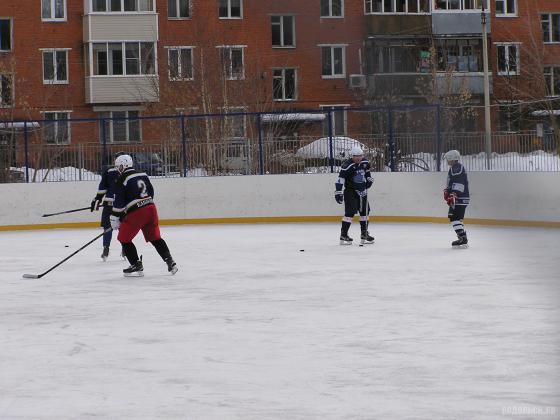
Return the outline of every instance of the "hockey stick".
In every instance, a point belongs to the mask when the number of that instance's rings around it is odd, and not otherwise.
[[[62,264],[94,242],[101,237],[106,233],[113,229],[110,227],[106,229],[101,233],[80,248],[46,271],[40,274],[23,274],[23,278],[32,279],[36,279],[41,278]]]
[[[88,210],[92,209],[91,208],[91,206],[86,207],[70,210],[64,211],[48,214],[43,214],[42,217],[48,217],[57,215],[64,214],[81,211]]]

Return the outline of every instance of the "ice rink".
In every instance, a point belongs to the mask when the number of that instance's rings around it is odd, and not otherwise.
[[[22,273],[41,273],[100,233],[99,229],[0,232],[0,419],[354,419],[560,419],[560,261],[559,230],[528,228],[468,227],[470,249],[452,250],[449,243],[455,238],[450,226],[435,224],[378,224],[370,227],[377,243],[363,247],[338,245],[339,223],[162,227],[162,232],[181,270],[171,277],[154,249],[138,237],[135,242],[144,258],[145,278],[123,278],[121,272],[127,265],[119,258],[115,241],[109,261],[102,263],[100,240],[40,280],[22,279]],[[354,223],[349,234],[357,240],[358,228]]]

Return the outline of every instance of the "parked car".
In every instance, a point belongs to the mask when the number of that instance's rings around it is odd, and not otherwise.
[[[175,165],[165,163],[158,153],[152,152],[131,152],[130,154],[134,162],[134,168],[145,173],[150,176],[163,176],[178,172],[178,171]]]

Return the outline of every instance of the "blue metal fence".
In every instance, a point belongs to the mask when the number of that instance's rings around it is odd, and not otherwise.
[[[459,149],[463,156],[462,160],[468,170],[488,170],[487,162],[491,164],[491,170],[532,171],[560,171],[557,142],[551,132],[540,136],[535,133],[492,133],[492,154],[487,161],[484,147],[484,132],[443,132],[440,105],[413,106],[339,108],[261,112],[245,112],[113,118],[0,122],[0,182],[32,182],[89,180],[98,179],[104,165],[111,164],[115,153],[122,150],[132,155],[138,168],[152,176],[177,177],[229,175],[336,172],[352,146],[360,144],[375,171],[446,171],[441,155],[450,149]],[[405,113],[409,113],[409,119],[424,120],[424,129],[405,127],[396,122]]]

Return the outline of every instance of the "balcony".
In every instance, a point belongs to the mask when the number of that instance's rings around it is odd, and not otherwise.
[[[159,100],[158,91],[158,76],[141,75],[143,76],[98,76],[86,77],[86,103],[93,104],[108,103],[135,103],[156,102]]]
[[[405,37],[412,35],[430,35],[432,30],[431,25],[431,16],[426,14],[395,15],[389,14],[380,14],[376,15],[367,15],[367,35],[370,36],[390,36],[394,38]]]
[[[93,14],[88,14],[83,17],[83,37],[84,43],[99,41],[115,40],[122,41],[158,41],[158,29],[157,14],[153,12],[146,12],[144,13],[118,14],[117,13]]]
[[[368,91],[375,96],[395,96],[418,97],[426,96],[430,92],[431,88],[432,75],[423,73],[407,73],[393,74],[390,73],[386,74],[374,74],[368,76]],[[483,77],[483,73],[456,73],[437,73],[436,80],[438,91],[440,95],[453,95],[458,94],[465,90],[469,91],[473,95],[482,95],[484,92]],[[492,79],[490,75],[490,93],[492,93]]]
[[[445,11],[435,12],[432,13],[432,30],[434,35],[441,35],[482,34],[481,13],[480,11]],[[490,34],[490,16],[487,12],[487,33]]]

